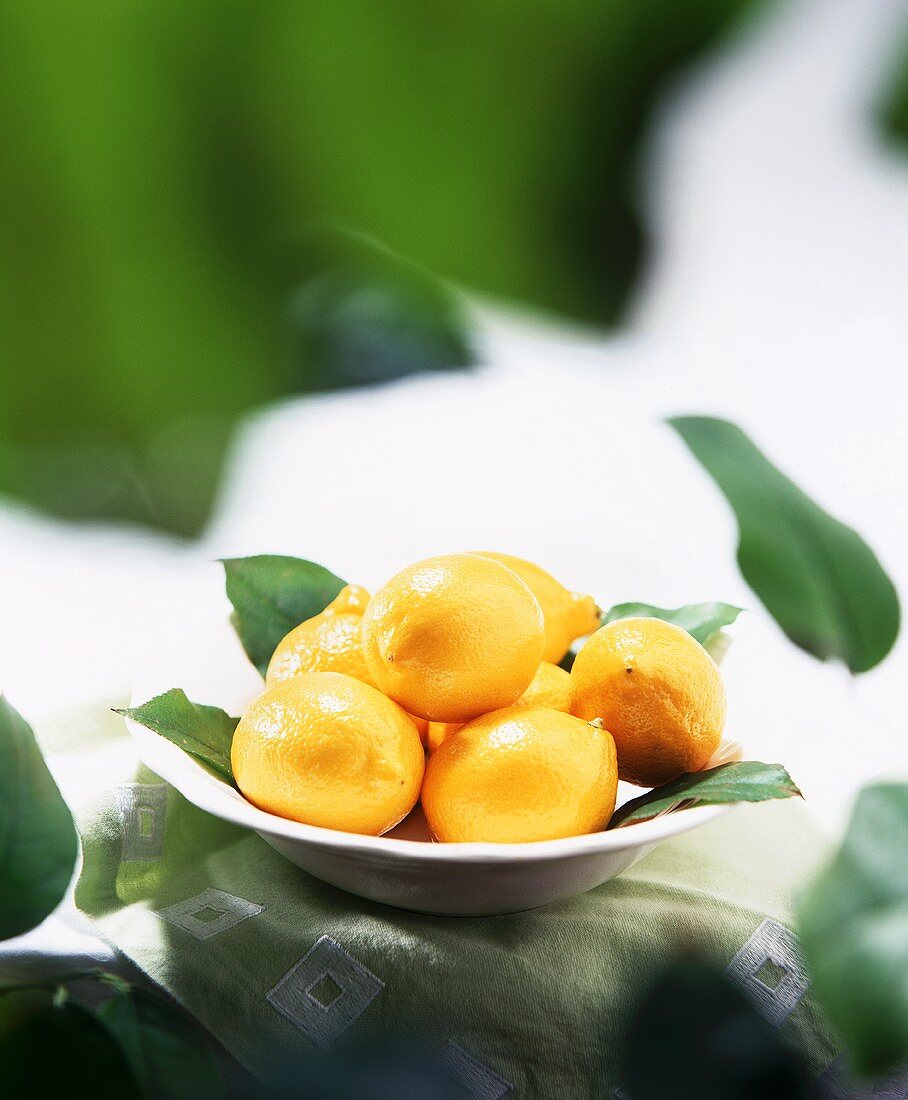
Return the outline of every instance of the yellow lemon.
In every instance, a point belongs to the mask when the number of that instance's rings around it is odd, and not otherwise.
[[[569,698],[571,682],[569,673],[556,665],[543,661],[525,692],[520,696],[515,705],[526,706],[543,706],[569,713]],[[431,754],[449,736],[462,728],[463,723],[450,723],[430,722],[423,742]]]
[[[452,723],[430,722],[428,726],[427,734],[424,742],[427,749],[430,753],[435,751],[442,742],[451,734],[462,728],[463,723]]]
[[[536,597],[544,613],[546,643],[543,655],[543,660],[556,664],[564,657],[574,640],[594,632],[600,626],[600,611],[593,597],[570,591],[540,566],[511,555],[482,551],[480,555],[498,561],[514,571],[527,585]]]
[[[543,706],[568,713],[570,712],[570,699],[571,679],[569,673],[557,665],[542,661],[531,683],[517,701],[518,705],[533,706]]]
[[[459,722],[515,702],[529,685],[541,660],[544,644],[543,614],[536,598],[515,573],[496,561],[475,555],[457,554],[427,559],[399,572],[373,596],[363,617],[363,647],[367,668],[375,684],[408,711],[432,721]]]
[[[703,647],[685,630],[656,618],[634,618],[616,621],[599,629],[582,647],[571,672],[571,713],[585,719],[601,718],[616,740],[620,778],[642,786],[661,785],[683,773],[703,770],[721,741],[726,711],[725,692],[717,666]]]
[[[431,723],[427,720],[417,715],[408,714],[408,716],[414,724],[417,730],[421,742],[427,750],[429,747],[429,736]]]
[[[347,675],[333,672],[317,672],[292,677],[271,687],[250,705],[237,727],[230,755],[236,784],[249,801],[268,812],[308,824],[356,833],[379,835],[394,826],[411,810],[419,796],[425,758],[416,727],[403,710],[373,687]]]
[[[348,584],[321,613],[301,623],[287,634],[277,646],[271,658],[266,674],[266,684],[270,685],[297,675],[318,671],[331,671],[343,673],[368,683],[372,682],[367,669],[363,653],[361,629],[363,612],[369,600],[366,590],[358,586]]]
[[[617,767],[614,741],[608,731],[564,713],[543,707],[511,707],[477,718],[446,739],[428,759],[421,800],[432,835],[444,842],[480,841],[510,843],[544,840],[583,834],[605,828],[614,810],[617,787]]]
[[[346,585],[335,598],[332,602],[328,604],[322,613],[324,615],[346,613],[363,614],[370,600],[370,595],[366,589],[358,585]]]

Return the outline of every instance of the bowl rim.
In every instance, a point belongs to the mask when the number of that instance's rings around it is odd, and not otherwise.
[[[579,855],[647,847],[712,821],[734,808],[733,804],[701,806],[673,812],[618,829],[549,840],[514,843],[486,842],[437,842],[358,834],[311,825],[274,815],[253,805],[238,791],[174,743],[128,717],[125,722],[145,765],[166,781],[191,803],[216,817],[280,839],[350,853],[389,858],[400,857],[432,863],[463,861],[477,863],[506,863],[559,860]]]

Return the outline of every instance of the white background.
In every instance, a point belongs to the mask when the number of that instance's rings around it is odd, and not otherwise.
[[[805,0],[779,4],[678,91],[653,135],[641,191],[655,230],[656,252],[628,328],[610,337],[573,332],[488,307],[480,308],[484,366],[470,376],[423,378],[368,392],[297,401],[252,417],[237,442],[217,514],[202,542],[189,546],[133,530],[62,525],[6,504],[0,511],[0,679],[12,704],[34,722],[76,701],[129,697],[133,676],[178,644],[212,660],[227,611],[218,556],[280,551],[319,560],[349,580],[373,587],[407,562],[434,552],[493,548],[539,561],[571,586],[593,592],[601,604],[640,599],[667,606],[716,598],[749,607],[724,666],[730,704],[728,735],[744,742],[749,756],[786,762],[823,828],[838,830],[855,787],[877,774],[906,774],[908,737],[905,640],[880,668],[855,680],[841,667],[819,664],[786,641],[736,572],[734,521],[721,496],[661,418],[672,413],[715,413],[738,421],[773,460],[833,514],[855,526],[873,546],[902,593],[908,593],[908,160],[881,144],[869,115],[908,27],[908,5],[902,0]]]

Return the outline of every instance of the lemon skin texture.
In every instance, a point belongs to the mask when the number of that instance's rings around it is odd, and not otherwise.
[[[355,833],[380,835],[405,817],[418,800],[424,769],[425,756],[416,727],[402,709],[375,688],[349,676],[332,672],[317,672],[292,677],[269,688],[250,705],[235,731],[231,756],[234,777],[241,792],[251,803],[273,814],[312,825]]]
[[[721,741],[726,715],[726,696],[718,668],[704,648],[686,630],[653,617],[619,620],[601,628],[583,645],[571,671],[571,713],[586,720],[601,718],[614,737],[617,746],[620,778],[647,788],[669,782],[681,774],[703,770]]]
[[[430,722],[424,742],[429,753],[434,752],[445,739],[463,727],[464,723],[450,723]]]
[[[525,692],[520,696],[515,705],[528,706],[543,706],[569,713],[570,674],[560,667],[543,661]],[[463,723],[441,723],[433,722],[428,724],[427,734],[423,739],[427,749],[431,754],[448,737],[462,728]]]
[[[432,834],[442,842],[475,842],[520,843],[580,835],[605,828],[614,810],[617,787],[616,745],[608,731],[561,712],[542,707],[511,707],[479,717],[445,739],[428,760],[422,794],[423,809]]]
[[[546,661],[542,661],[531,683],[518,700],[518,705],[533,706],[543,706],[568,713],[570,712],[570,700],[571,680],[570,675],[565,669]]]
[[[266,672],[266,684],[270,685],[297,675],[318,671],[337,671],[371,684],[362,649],[362,615],[370,597],[364,588],[350,585],[345,587],[321,613],[301,623],[287,634],[275,649]]]
[[[398,573],[373,596],[363,617],[363,647],[367,668],[376,686],[412,714],[441,723],[465,722],[476,716],[514,703],[529,685],[539,665],[544,647],[544,620],[538,601],[519,577],[500,563],[474,555],[458,554],[428,558]]]
[[[544,614],[546,641],[543,660],[558,665],[576,639],[590,634],[599,628],[601,612],[592,596],[570,591],[540,566],[515,556],[493,552],[481,551],[480,555],[498,561],[514,571],[527,585],[539,601]]]

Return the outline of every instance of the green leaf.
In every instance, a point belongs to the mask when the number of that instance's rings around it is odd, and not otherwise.
[[[753,1005],[716,965],[694,958],[675,961],[648,992],[636,1013],[625,1047],[626,1094],[636,1100],[724,1100],[747,1097],[780,1100],[806,1100],[815,1093],[809,1087],[810,1078],[798,1054],[760,1014]]]
[[[308,251],[315,259],[312,272],[293,294],[290,310],[295,368],[309,389],[328,390],[381,383],[422,371],[455,369],[473,364],[476,360],[469,340],[466,319],[457,298],[440,279],[370,238],[347,230],[333,229],[312,234]]]
[[[0,695],[0,940],[23,934],[43,921],[62,900],[71,879],[78,851],[77,835],[71,814],[46,766],[31,729],[21,716]]]
[[[738,563],[744,577],[792,642],[821,659],[840,658],[852,672],[864,672],[882,661],[894,643],[899,628],[900,612],[896,590],[871,549],[854,530],[830,516],[766,459],[741,429],[728,421],[707,417],[681,417],[668,420],[719,486],[733,508],[739,527]]]
[[[882,783],[868,786],[859,793],[842,847],[804,895],[799,908],[800,939],[813,981],[813,990],[846,1043],[853,1067],[861,1074],[877,1074],[902,1065],[908,1057],[908,783]]]
[[[674,623],[689,633],[707,649],[716,662],[720,663],[731,642],[730,637],[722,632],[722,628],[733,623],[743,609],[727,604],[715,602],[687,605],[674,609],[666,609],[643,603],[629,602],[613,606],[601,616],[602,625],[630,617],[651,617]],[[579,650],[570,649],[558,664],[570,673]]]
[[[231,620],[247,655],[264,677],[271,656],[278,644],[288,632],[305,620],[319,614],[338,594],[346,583],[322,566],[303,559],[276,555],[259,555],[250,557],[223,560],[226,577],[226,592],[234,608]]]
[[[224,1094],[210,1050],[198,1028],[189,1017],[160,1000],[139,990],[114,993],[100,1008],[98,1016],[120,1043],[134,1075],[141,1085],[144,1095],[150,1100],[165,1097],[170,1100],[215,1100]]]
[[[684,629],[704,646],[724,627],[733,624],[743,609],[725,603],[713,602],[686,605],[676,609],[666,609],[647,604],[630,602],[613,606],[602,617],[603,625],[618,620],[631,617],[653,617],[672,623]]]
[[[568,651],[559,663],[559,667],[563,668],[565,671],[570,672],[572,669],[579,651],[569,649]]]
[[[801,792],[781,765],[764,763],[757,761],[734,761],[697,773],[688,773],[669,783],[653,789],[619,807],[608,825],[609,829],[646,820],[678,808],[706,804],[723,804],[743,802],[756,802],[800,796]]]
[[[134,708],[117,709],[116,712],[154,731],[196,758],[232,783],[231,750],[233,735],[239,720],[217,707],[193,703],[187,697],[182,689],[172,689]]]
[[[121,1048],[108,1030],[94,1015],[72,1002],[67,1001],[61,1005],[50,1004],[28,1015],[0,1034],[0,1079],[4,1096],[57,1097],[75,1100],[121,1100],[138,1095],[138,1088]]]

